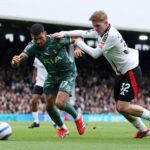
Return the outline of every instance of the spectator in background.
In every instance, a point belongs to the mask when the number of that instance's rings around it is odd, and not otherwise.
[[[95,113],[100,114],[104,113],[108,114],[112,114],[118,113],[115,108],[115,102],[113,96],[113,83],[114,77],[111,71],[106,69],[101,69],[102,66],[96,65],[94,60],[88,58],[87,62],[90,66],[86,66],[83,61],[76,61],[78,68],[79,75],[77,78],[75,90],[76,100],[74,100],[74,105],[77,110],[85,114],[90,114]],[[22,64],[22,68],[14,70],[7,66],[0,67],[1,72],[0,75],[0,114],[7,113],[13,113],[22,114],[33,113],[30,106],[32,105],[31,100],[32,95],[31,90],[31,84],[33,68],[31,66],[32,64],[27,65]],[[149,84],[150,86],[149,70],[145,73],[142,80],[142,89],[140,89],[137,99],[133,101],[134,104],[138,104],[150,110],[150,95],[149,90],[150,92]],[[39,114],[45,113],[45,109],[43,108],[43,104],[39,100]],[[4,80],[9,75],[7,74],[11,74],[10,78],[11,84]],[[92,98],[95,108],[90,105],[91,101],[88,100]],[[93,77],[96,78],[96,82],[92,83],[88,81],[93,81]],[[101,62],[101,59],[97,59],[96,63]],[[85,71],[89,70],[93,73],[91,74]],[[106,86],[103,89],[103,83]],[[96,71],[100,69],[100,72]],[[85,70],[84,68],[88,68]],[[106,75],[104,75],[107,74],[107,78]]]

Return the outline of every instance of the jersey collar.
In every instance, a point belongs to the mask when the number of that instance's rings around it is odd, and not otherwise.
[[[104,34],[110,30],[111,26],[110,23],[109,25],[102,35],[99,36],[103,37]]]

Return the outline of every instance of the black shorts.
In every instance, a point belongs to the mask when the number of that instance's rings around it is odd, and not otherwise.
[[[42,95],[43,93],[43,87],[36,85],[35,85],[32,91],[32,94],[37,94]]]
[[[138,91],[141,85],[142,74],[141,69],[139,66],[135,68],[131,70],[130,70],[126,73],[124,75],[120,75],[116,77],[115,82],[114,91],[114,95],[115,101],[119,101],[118,100],[122,101],[131,102],[131,100],[137,97]]]

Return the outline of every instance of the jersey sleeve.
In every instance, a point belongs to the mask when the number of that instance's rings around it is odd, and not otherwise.
[[[65,36],[76,37],[89,38],[96,38],[98,34],[96,32],[94,29],[89,29],[91,30],[79,30],[65,31],[60,32]]]
[[[22,53],[23,53],[27,55],[27,57],[34,56],[35,54],[35,52],[33,46],[33,42],[30,42],[25,48]]]
[[[80,40],[81,41],[77,42],[77,46],[78,46],[84,51],[90,55],[91,57],[96,58],[100,57],[104,52],[104,51],[108,51],[110,49],[114,46],[115,46],[116,42],[116,40],[114,36],[110,35],[107,34],[109,33],[105,34],[101,40],[99,42],[97,47],[95,48],[93,48],[89,46],[82,41]]]
[[[59,44],[63,45],[64,46],[69,46],[71,44],[71,40],[70,37],[63,37],[65,38],[57,39],[58,41],[59,39]]]

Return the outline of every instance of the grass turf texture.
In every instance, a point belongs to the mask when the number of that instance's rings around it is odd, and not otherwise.
[[[70,135],[62,139],[59,139],[55,138],[56,131],[57,130],[53,128],[52,123],[45,122],[41,124],[40,128],[29,129],[27,128],[30,124],[30,122],[10,122],[8,123],[12,126],[13,132],[12,136],[8,140],[4,141],[0,141],[0,150],[143,150],[149,150],[150,148],[150,137],[148,137],[141,139],[132,139],[131,137],[135,134],[136,130],[128,123],[112,123],[96,122],[87,123],[86,129],[86,133],[82,136],[78,135],[75,125],[73,122],[68,122],[66,123],[70,131]]]

